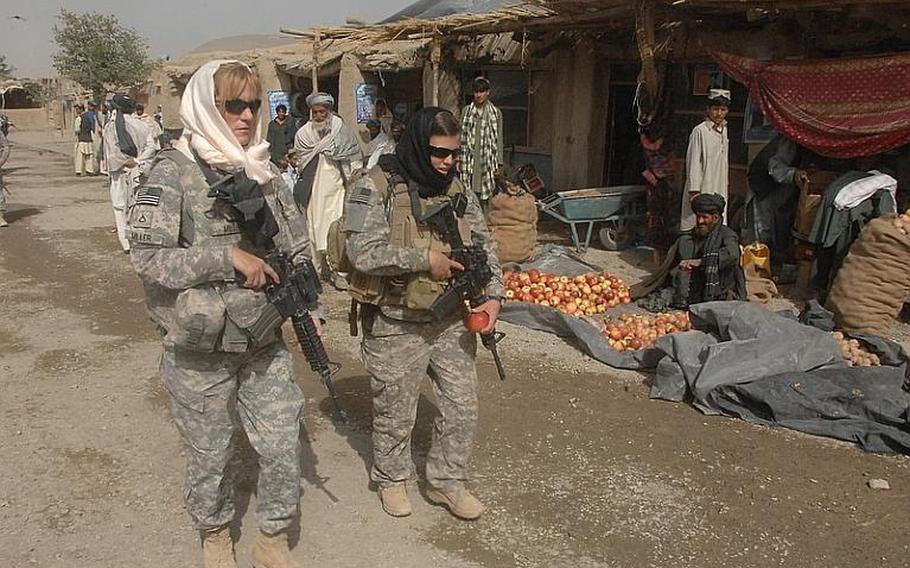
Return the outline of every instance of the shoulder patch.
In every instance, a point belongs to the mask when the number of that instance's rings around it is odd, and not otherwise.
[[[373,192],[371,188],[364,186],[359,187],[355,188],[350,197],[350,201],[353,203],[369,204],[371,196]]]
[[[161,195],[162,191],[160,187],[155,187],[143,186],[138,190],[135,201],[135,205],[145,205],[157,207],[160,203]]]
[[[130,221],[130,225],[135,228],[147,229],[151,227],[154,216],[153,211],[142,209],[136,212]]]

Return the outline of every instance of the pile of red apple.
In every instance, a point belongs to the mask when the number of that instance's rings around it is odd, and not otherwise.
[[[604,319],[602,332],[609,345],[617,351],[638,350],[647,347],[660,337],[670,334],[691,329],[688,312],[672,312],[653,315],[623,314],[617,317],[608,317]]]
[[[506,299],[546,305],[574,316],[601,314],[622,303],[627,304],[631,302],[630,289],[622,280],[610,274],[590,272],[586,274],[573,277],[548,273],[543,273],[536,269],[532,269],[526,272],[516,272],[508,271],[504,273],[506,288]]]

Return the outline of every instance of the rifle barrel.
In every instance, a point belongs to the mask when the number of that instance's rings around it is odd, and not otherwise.
[[[313,371],[319,374],[332,399],[335,408],[342,422],[347,422],[347,415],[341,407],[332,377],[333,370],[324,346],[317,332],[309,312],[303,312],[292,317],[292,325],[303,353]]]
[[[486,348],[490,351],[495,363],[500,380],[505,381],[506,377],[504,368],[500,357],[498,353],[497,343],[504,335],[503,333],[494,331],[488,334],[481,334],[481,341],[485,348]]]

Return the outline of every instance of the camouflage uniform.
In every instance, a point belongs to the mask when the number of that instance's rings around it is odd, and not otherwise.
[[[148,308],[163,337],[164,349],[159,369],[171,398],[173,415],[185,444],[186,464],[185,507],[201,529],[228,524],[235,514],[231,488],[224,471],[231,454],[231,439],[239,421],[261,459],[257,496],[257,513],[262,531],[273,534],[287,528],[297,515],[299,500],[299,423],[304,396],[295,381],[291,356],[281,337],[279,323],[254,340],[251,335],[254,323],[271,309],[264,293],[241,288],[236,281],[230,253],[234,245],[263,256],[226,214],[224,204],[208,196],[209,188],[199,166],[175,150],[168,150],[172,159],[160,159],[151,171],[148,181],[138,190],[130,215],[131,258],[145,288]],[[280,227],[274,243],[294,260],[313,257],[305,217],[297,208],[290,190],[279,176],[261,189]]]
[[[427,372],[431,378],[440,414],[434,423],[434,439],[427,458],[426,479],[433,486],[444,490],[459,489],[466,479],[478,414],[475,365],[476,336],[465,329],[460,313],[435,323],[429,312],[381,303],[375,316],[365,316],[362,355],[364,365],[370,373],[373,396],[373,462],[370,479],[383,487],[411,479],[413,467],[410,454],[411,433],[415,423],[421,381]],[[376,188],[371,176],[361,176],[346,199],[344,226],[347,256],[356,270],[370,275],[391,276],[430,270],[427,250],[397,246],[390,243],[390,201]],[[488,296],[504,297],[504,286],[495,246],[474,192],[464,191],[469,203],[464,217],[470,225],[472,242],[485,248],[494,276],[487,290]]]

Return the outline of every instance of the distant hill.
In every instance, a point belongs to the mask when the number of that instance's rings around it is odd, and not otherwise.
[[[248,34],[215,39],[207,42],[190,51],[190,54],[217,52],[235,52],[274,47],[296,43],[300,39],[274,34]]]

